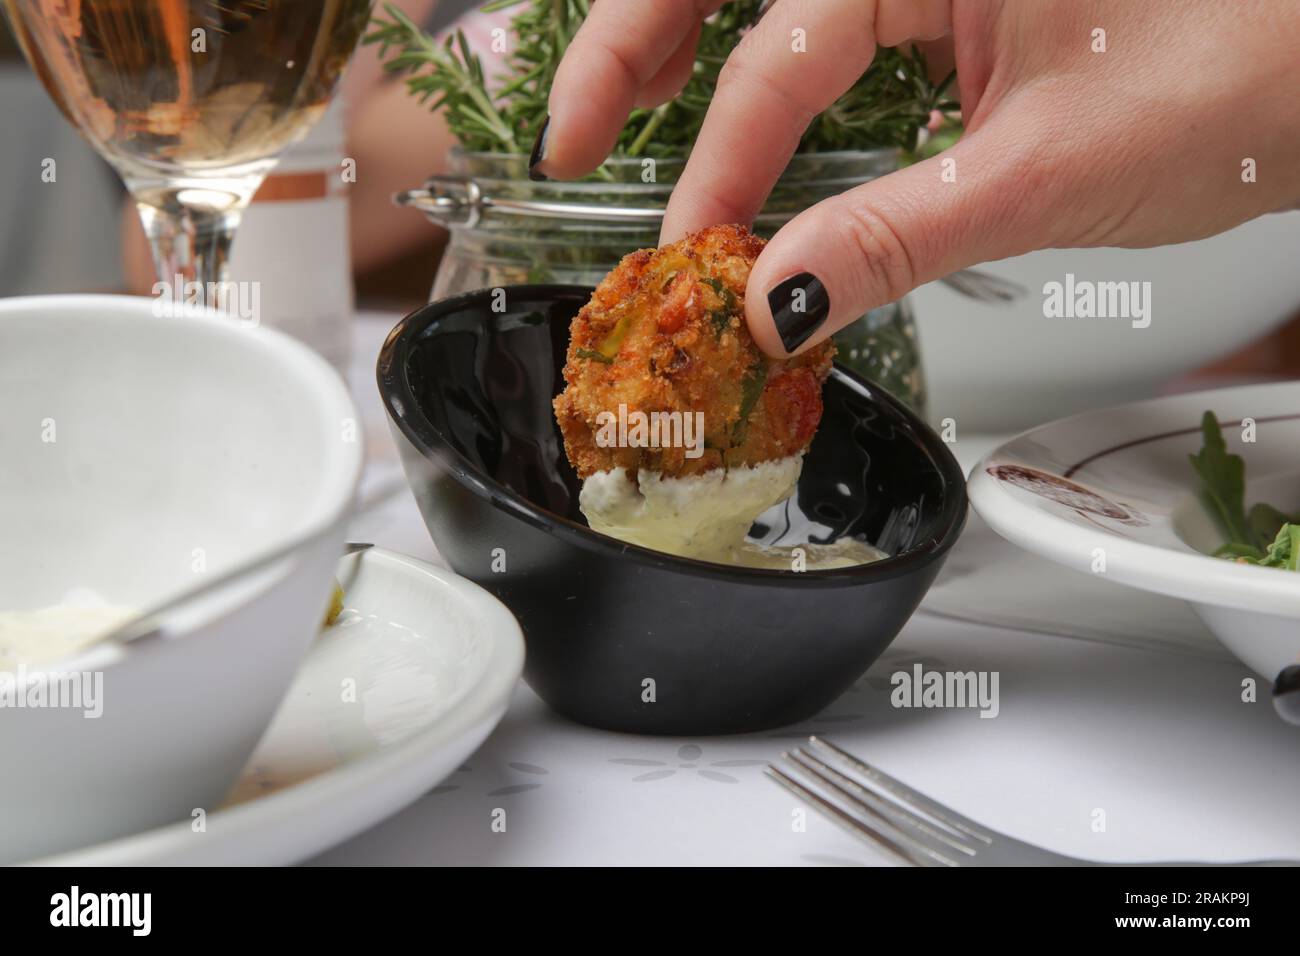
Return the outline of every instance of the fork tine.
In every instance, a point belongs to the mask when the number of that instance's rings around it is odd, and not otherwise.
[[[965,834],[986,844],[993,843],[993,836],[982,828],[978,823],[928,797],[832,743],[813,735],[809,740],[812,745],[835,755],[851,766],[878,789],[901,803],[921,812],[960,834]]]
[[[989,304],[1008,304],[1025,296],[1028,290],[1018,284],[987,272],[974,269],[963,269],[943,277],[939,280],[964,295]]]
[[[785,756],[823,784],[831,788],[852,803],[872,810],[921,843],[925,843],[928,836],[930,847],[942,854],[952,850],[972,858],[977,851],[958,839],[950,830],[937,828],[901,804],[878,795],[808,751],[801,749]]]
[[[775,765],[770,764],[763,770],[767,775],[799,798],[811,804],[840,827],[858,838],[875,844],[906,863],[918,866],[956,865],[937,854],[921,854],[912,849],[906,839],[896,840],[873,825],[847,812],[833,802],[805,786]]]
[[[979,290],[973,289],[968,279],[960,271],[941,278],[940,281],[951,288],[966,296],[974,298],[980,298]]]
[[[990,274],[972,270],[972,277],[976,284],[991,302],[1010,303],[1024,296],[1028,291],[1023,287]]]

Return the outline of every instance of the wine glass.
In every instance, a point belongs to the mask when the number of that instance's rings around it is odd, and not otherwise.
[[[140,212],[160,282],[169,287],[177,276],[205,302],[225,287],[228,254],[241,213],[283,149],[308,130],[323,112],[370,16],[370,0],[1,0],[14,32],[30,64],[61,111],[122,177]]]

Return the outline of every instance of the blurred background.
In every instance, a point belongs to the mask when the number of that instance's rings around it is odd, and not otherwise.
[[[1023,299],[1006,307],[977,304],[936,283],[911,296],[922,346],[931,420],[953,416],[970,428],[1007,431],[1080,409],[1191,387],[1295,377],[1300,364],[1300,211],[1267,217],[1210,240],[1154,250],[1054,250],[984,267],[1026,289]],[[140,226],[118,179],[57,111],[23,59],[6,21],[0,36],[0,106],[7,121],[0,154],[0,295],[101,291],[147,293],[154,279]],[[358,310],[406,311],[426,301],[448,235],[416,212],[392,205],[391,194],[447,170],[446,156],[454,141],[441,118],[409,95],[400,79],[383,74],[375,46],[361,47],[344,81],[342,106],[288,157],[255,198],[247,223],[279,203],[306,201],[301,186],[305,169],[335,169],[340,157],[355,159],[356,181],[329,196],[346,218],[346,262]],[[1062,280],[1068,271],[1080,279],[1152,282],[1152,327],[1134,330],[1123,320],[1050,320],[1042,317],[1042,283]],[[492,50],[492,30],[507,25],[512,11],[484,15],[473,0],[400,0],[397,6],[432,33],[460,27],[490,73],[499,68],[501,50]],[[57,182],[41,181],[42,161],[57,158]]]

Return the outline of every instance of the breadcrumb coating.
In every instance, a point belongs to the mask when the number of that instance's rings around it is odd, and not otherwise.
[[[568,457],[581,478],[614,468],[645,469],[676,477],[784,458],[806,450],[822,416],[821,387],[830,370],[835,349],[830,340],[790,360],[770,360],[753,342],[744,319],[745,287],[753,264],[765,243],[742,225],[709,226],[671,245],[631,253],[605,278],[572,323],[564,375],[567,387],[553,402]],[[617,415],[621,405],[629,412],[703,414],[703,450],[693,458],[684,447],[620,447],[602,440],[602,411]]]

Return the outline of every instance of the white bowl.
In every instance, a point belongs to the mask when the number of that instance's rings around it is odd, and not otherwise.
[[[311,646],[273,721],[201,840],[184,821],[35,861],[50,866],[290,865],[301,861],[373,826],[420,798],[464,765],[505,713],[523,670],[524,644],[520,627],[506,607],[481,588],[443,568],[377,547],[340,558],[336,573],[345,590],[345,612]],[[351,679],[364,693],[353,699],[339,694],[342,683]]]
[[[1215,237],[1178,245],[1138,250],[1110,248],[1047,250],[984,265],[978,268],[1022,285],[1027,296],[1007,306],[979,304],[936,282],[912,294],[926,375],[931,419],[955,418],[960,433],[1007,433],[1088,409],[1155,396],[1160,384],[1244,346],[1292,315],[1300,305],[1300,271],[1294,267],[1300,243],[1300,211],[1264,216]],[[1083,281],[1151,281],[1152,319],[1148,328],[1135,328],[1125,319],[1045,318],[1043,284],[1064,282],[1068,272]]]
[[[165,638],[128,646],[102,645],[47,669],[102,674],[102,717],[90,718],[74,707],[0,707],[0,761],[7,768],[0,791],[0,862],[109,838],[181,818],[200,823],[220,802],[267,725],[320,625],[363,460],[356,410],[344,385],[325,361],[287,336],[215,316],[157,317],[152,300],[105,296],[59,296],[0,300],[0,609],[23,610],[90,598],[140,610],[313,528],[327,529],[291,557],[165,619]]]
[[[970,501],[983,519],[1003,537],[1033,552],[1099,578],[1186,600],[1219,640],[1243,662],[1271,681],[1287,665],[1300,663],[1300,573],[1241,564],[1209,555],[1223,540],[1199,497],[1200,483],[1188,459],[1202,447],[1200,420],[1204,411],[1212,409],[1221,424],[1228,451],[1245,459],[1247,506],[1263,500],[1291,513],[1300,510],[1300,383],[1282,383],[1184,394],[1078,415],[1026,432],[992,452],[972,473],[969,484]],[[1255,420],[1254,442],[1244,442],[1241,422],[1248,417]]]

